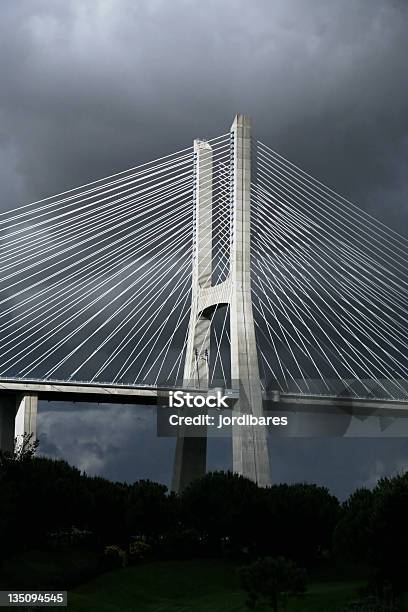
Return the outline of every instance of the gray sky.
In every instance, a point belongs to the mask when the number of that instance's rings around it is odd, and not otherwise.
[[[236,111],[252,115],[257,137],[400,232],[408,236],[407,178],[408,140],[408,84],[406,60],[408,56],[408,6],[404,0],[222,0],[172,0],[73,0],[66,2],[51,0],[2,0],[0,12],[0,209],[8,209],[89,181],[188,146],[195,137],[213,137],[228,130]],[[168,480],[171,460],[171,442],[155,439],[151,417],[128,409],[107,408],[97,413],[47,412],[40,421],[44,450],[60,454],[90,471],[130,480],[141,476]],[[405,467],[408,445],[404,440],[337,440],[276,440],[271,450],[274,480],[317,480],[342,496],[356,486]],[[224,466],[228,452],[219,443],[211,461],[213,466]],[[153,444],[157,455],[143,451]]]

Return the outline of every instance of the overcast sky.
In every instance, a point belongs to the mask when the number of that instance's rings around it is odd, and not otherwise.
[[[5,210],[124,169],[188,146],[195,137],[211,138],[227,131],[236,112],[251,114],[257,137],[403,234],[408,235],[407,179],[408,139],[408,5],[405,0],[189,0],[58,0],[1,0],[0,15],[0,209]],[[145,410],[109,408],[93,412],[45,411],[39,421],[44,450],[65,457],[91,472],[131,480],[144,476],[169,481],[172,447],[171,441],[156,440],[151,417]],[[306,479],[323,483],[342,496],[362,483],[371,483],[379,476],[407,467],[408,443],[403,440],[337,440],[277,440],[271,449],[273,481]],[[210,459],[213,467],[225,466],[229,451],[219,442]]]

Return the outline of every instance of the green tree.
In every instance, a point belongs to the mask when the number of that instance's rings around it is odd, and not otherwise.
[[[234,550],[253,546],[262,536],[262,531],[265,527],[263,520],[265,515],[262,509],[263,501],[262,490],[252,481],[242,476],[228,472],[213,472],[207,474],[202,478],[193,482],[183,493],[181,499],[183,519],[187,526],[197,530],[201,538],[213,552],[218,552],[226,545]]]
[[[344,503],[342,509],[341,517],[336,527],[334,535],[334,545],[336,554],[345,559],[357,562],[369,562],[370,559],[369,550],[373,535],[371,522],[374,499],[374,493],[366,488],[362,488],[355,491]]]
[[[33,438],[33,434],[25,433],[20,441],[16,438],[14,442],[14,450],[11,452],[0,451],[0,477],[10,462],[17,461],[21,462],[30,460],[34,457],[39,445],[39,441]]]
[[[381,585],[388,582],[393,586],[395,593],[408,591],[408,585],[406,575],[406,562],[408,546],[408,527],[407,523],[408,503],[408,473],[396,477],[381,479],[373,491],[373,504],[370,519],[370,529],[371,539],[369,549],[370,559],[378,571],[378,577]]]
[[[95,534],[100,545],[107,545],[113,542],[118,542],[124,545],[127,541],[126,508],[127,498],[130,486],[125,483],[117,482],[112,482],[104,478],[98,476],[92,477],[83,475],[81,479],[88,494],[89,499],[86,508],[83,508],[83,517],[89,529]]]
[[[302,595],[306,590],[306,574],[304,569],[298,567],[293,561],[280,557],[272,558],[269,557],[260,559],[248,566],[241,568],[240,573],[242,584],[248,595],[247,602],[248,609],[255,609],[258,603],[264,601],[268,603],[275,612],[278,612],[278,608],[281,603],[285,604],[289,597]]]
[[[147,480],[141,480],[130,486],[126,502],[126,522],[129,535],[141,537],[152,543],[157,542],[169,529],[174,519],[173,496],[167,494],[167,487],[158,483]]]
[[[342,517],[336,529],[335,536],[335,549],[343,556],[355,560],[369,563],[376,571],[376,578],[375,582],[378,594],[382,593],[384,585],[390,584],[396,594],[408,590],[408,585],[406,579],[406,555],[408,547],[408,527],[406,518],[408,510],[408,473],[396,477],[381,479],[372,491],[361,489],[355,492],[344,504]]]
[[[312,562],[317,558],[330,552],[332,548],[334,530],[340,515],[340,505],[336,497],[332,496],[326,488],[311,484],[300,483],[291,485],[285,484],[275,485],[266,489],[264,493],[266,501],[266,513],[264,517],[264,536],[262,542],[263,554],[281,555],[294,559],[302,564],[307,564]]]

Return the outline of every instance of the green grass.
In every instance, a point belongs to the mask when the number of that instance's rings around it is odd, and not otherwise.
[[[88,612],[93,610],[102,612],[246,612],[245,595],[241,589],[234,566],[215,561],[192,561],[190,562],[161,562],[132,567],[102,575],[91,582],[69,592],[69,602],[68,609],[73,612]],[[291,600],[285,612],[333,612],[340,611],[345,603],[356,597],[356,589],[363,583],[359,582],[323,582],[311,584],[306,595],[300,600]]]
[[[363,582],[326,582],[322,583],[314,583],[310,584],[307,593],[304,598],[290,601],[285,612],[329,612],[341,611],[348,602],[357,598],[357,589],[365,584]]]
[[[86,580],[90,580],[99,573],[99,554],[83,549],[68,548],[64,550],[50,551],[31,550],[22,552],[14,558],[4,561],[0,575],[0,589],[34,590],[55,589],[66,589],[68,585],[77,584]]]

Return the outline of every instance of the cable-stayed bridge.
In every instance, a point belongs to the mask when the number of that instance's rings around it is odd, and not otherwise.
[[[177,388],[201,390],[217,386],[238,391],[235,411],[261,415],[268,400],[270,405],[297,404],[404,410],[408,404],[407,320],[407,240],[260,142],[252,139],[249,119],[238,114],[229,132],[210,140],[195,140],[192,147],[44,200],[0,213],[0,389],[0,449],[11,449],[15,434],[35,433],[37,399],[143,403],[155,403],[159,392]],[[262,484],[269,484],[269,467],[265,429],[246,427],[233,437],[233,468]],[[205,470],[206,438],[178,437],[173,485],[178,490]]]

